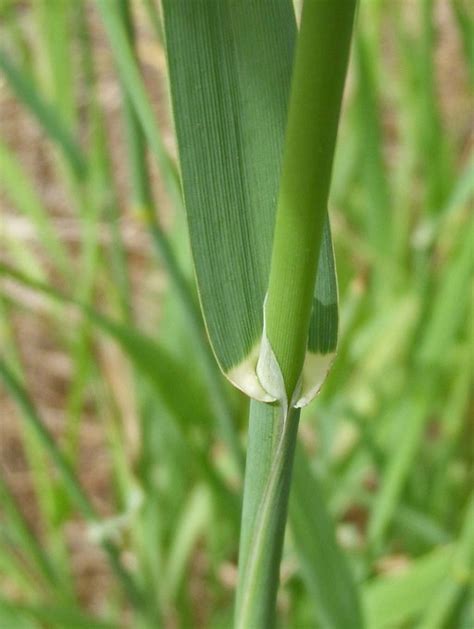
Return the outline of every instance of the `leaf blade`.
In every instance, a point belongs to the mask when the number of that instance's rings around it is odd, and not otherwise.
[[[233,384],[255,399],[262,401],[275,400],[263,388],[255,372],[263,329],[263,306],[268,285],[277,195],[291,78],[296,27],[292,2],[269,3],[193,2],[164,0],[163,5],[171,93],[190,236],[200,298],[209,337],[221,369]],[[337,292],[334,263],[325,265],[323,273],[332,273],[330,302],[337,314]],[[322,257],[333,260],[331,237],[328,229]],[[337,318],[334,337],[330,342],[334,351],[337,338]],[[312,316],[313,320],[321,314],[315,311]]]

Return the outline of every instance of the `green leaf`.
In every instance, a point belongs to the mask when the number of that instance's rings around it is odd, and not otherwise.
[[[392,451],[389,459],[384,467],[380,490],[377,494],[368,525],[368,538],[375,548],[379,546],[384,536],[398,504],[402,491],[410,473],[417,451],[420,446],[429,408],[429,397],[425,394],[409,398],[401,408],[400,416],[404,416],[405,425],[400,433],[400,438],[397,444],[397,448]],[[430,390],[429,386],[425,384],[426,389]]]
[[[15,603],[4,599],[0,599],[0,626],[4,627],[27,628],[40,626],[36,622],[47,624],[47,626],[59,629],[65,627],[73,629],[113,629],[116,625],[114,623],[94,618],[78,610],[71,606],[65,607],[58,607],[42,605]]]
[[[82,178],[86,172],[87,163],[80,148],[72,136],[68,128],[58,116],[53,106],[45,100],[38,90],[32,79],[20,70],[5,50],[0,50],[0,70],[4,75],[19,100],[31,111],[50,139],[56,143],[62,151],[72,170],[78,178]]]
[[[469,589],[473,585],[472,571],[474,556],[474,492],[470,497],[466,509],[460,538],[456,545],[449,571],[445,574],[440,586],[434,594],[431,604],[427,607],[419,629],[440,629],[451,625],[448,618],[463,591]]]
[[[186,323],[191,330],[198,345],[201,356],[201,367],[208,381],[209,393],[213,403],[217,425],[222,437],[232,452],[238,468],[243,467],[243,459],[239,442],[233,422],[234,418],[229,409],[227,393],[224,389],[203,330],[202,321],[197,302],[179,262],[174,248],[156,218],[156,210],[150,185],[147,160],[147,143],[155,154],[162,174],[176,203],[181,207],[182,199],[178,186],[178,176],[176,166],[164,148],[162,137],[141,78],[134,48],[134,31],[132,15],[128,3],[124,1],[113,3],[99,1],[99,6],[112,46],[117,52],[115,60],[121,80],[124,112],[127,134],[128,153],[131,176],[132,200],[145,217],[154,246],[158,252],[179,298],[187,319]]]
[[[0,501],[2,505],[3,517],[8,527],[8,530],[21,549],[34,564],[38,569],[43,578],[51,585],[56,587],[60,586],[60,580],[59,572],[56,565],[52,561],[38,541],[25,519],[14,497],[4,479],[0,475]]]
[[[375,59],[369,46],[368,38],[360,31],[356,40],[358,87],[356,105],[356,111],[358,118],[359,141],[361,146],[363,185],[365,193],[366,205],[364,209],[364,215],[366,223],[366,232],[370,245],[377,256],[377,264],[374,269],[378,281],[382,283],[381,289],[387,285],[387,268],[385,263],[390,261],[391,248],[393,244],[391,218],[391,198],[388,186],[383,158],[383,143],[377,89],[374,69],[372,65]]]
[[[307,462],[305,453],[300,446],[296,452],[293,474],[293,488],[291,493],[289,518],[296,548],[305,581],[315,607],[315,613],[322,626],[328,629],[356,629],[364,626],[356,586],[344,556],[337,543],[334,526],[324,501],[321,489]]]
[[[406,572],[398,575],[379,577],[365,589],[365,603],[369,629],[392,629],[396,627],[403,626],[426,608],[450,566],[453,549],[450,545],[437,549],[427,556],[417,560],[410,565]]]
[[[233,384],[257,400],[270,401],[276,399],[264,390],[255,372],[263,330],[263,306],[268,285],[279,178],[287,111],[296,28],[291,0],[276,3],[234,2],[227,0],[217,2],[165,0],[163,6],[170,84],[189,230],[200,298],[209,336],[217,359],[223,371]],[[316,334],[311,335],[310,349],[318,346],[318,365],[325,374],[331,361],[337,338],[337,293],[330,234],[327,230],[321,251],[321,274],[331,273],[331,279],[320,278],[316,285],[317,306],[312,317],[328,327],[324,340]]]
[[[8,196],[17,209],[23,213],[33,224],[38,234],[40,233],[46,249],[61,270],[66,275],[70,265],[66,251],[52,225],[46,209],[37,195],[21,164],[10,149],[0,139],[0,187]]]
[[[0,627],[15,627],[15,629],[37,629],[37,624],[24,612],[19,610],[9,601],[0,600]]]
[[[425,324],[422,337],[417,348],[417,358],[420,365],[432,366],[442,364],[442,358],[445,351],[454,341],[459,328],[462,324],[469,306],[469,294],[465,287],[469,285],[469,279],[472,275],[473,263],[472,246],[474,235],[474,225],[472,221],[467,223],[464,233],[460,236],[458,249],[451,254],[452,262],[444,268],[437,292],[430,304],[429,318]]]
[[[185,573],[186,567],[189,563],[197,541],[209,528],[211,517],[211,506],[210,495],[207,487],[199,484],[191,491],[188,499],[177,519],[173,539],[170,545],[168,560],[163,572],[163,586],[165,590],[165,596],[167,600],[174,600]]]
[[[122,20],[121,9],[118,2],[111,2],[107,0],[97,0],[97,6],[100,12],[115,59],[122,83],[126,90],[147,138],[150,147],[160,168],[160,172],[175,202],[180,203],[180,197],[176,167],[165,147],[145,86],[138,67],[125,25]]]

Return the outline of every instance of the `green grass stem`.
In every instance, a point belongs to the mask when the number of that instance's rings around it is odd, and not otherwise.
[[[291,405],[304,362],[322,234],[326,213],[338,122],[350,46],[355,7],[355,1],[349,0],[335,4],[329,0],[307,0],[304,5],[295,58],[270,272],[266,309],[266,332],[281,372],[285,393],[278,404],[269,406],[251,402],[249,436],[239,561],[239,577],[236,602],[235,625],[238,629],[274,626],[276,597],[279,579],[279,567],[284,535],[299,414]]]
[[[279,580],[279,569],[285,529],[293,457],[299,420],[299,410],[294,409],[287,415],[279,405],[271,405],[251,400],[248,444],[239,553],[239,575],[235,611],[235,628],[262,627],[269,628],[274,626],[276,599]]]
[[[349,53],[356,0],[345,0],[335,3],[331,0],[307,0],[304,5],[296,52],[281,177],[266,308],[267,335],[283,375],[288,399],[292,397],[300,377],[306,350],[313,295],[323,228],[326,213],[339,115]]]

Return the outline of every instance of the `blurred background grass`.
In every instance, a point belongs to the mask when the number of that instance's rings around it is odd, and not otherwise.
[[[170,120],[160,20],[155,0],[113,1],[114,11],[98,10],[94,0],[1,0],[0,5],[0,438],[0,627],[229,627],[235,583],[241,488],[241,447],[245,442],[247,401],[216,377],[197,310],[184,218],[176,183],[175,145]],[[305,410],[299,435],[335,523],[337,536],[356,576],[370,628],[439,627],[474,628],[473,586],[470,577],[474,549],[472,307],[474,158],[472,153],[474,56],[472,4],[463,0],[364,0],[360,4],[332,187],[331,210],[339,278],[342,334],[338,358],[321,396]],[[284,553],[279,608],[283,627],[318,627],[311,595],[306,590],[289,531]]]

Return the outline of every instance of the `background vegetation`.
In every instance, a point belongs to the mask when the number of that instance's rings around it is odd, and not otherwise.
[[[159,14],[153,0],[119,1],[67,0],[1,0],[0,5],[0,274],[0,627],[230,627],[235,582],[242,479],[239,450],[245,444],[247,401],[216,377],[197,309],[183,210],[176,186],[175,148],[170,120]],[[472,306],[474,159],[472,153],[473,16],[468,2],[461,0],[363,0],[360,4],[332,188],[330,208],[338,267],[342,326],[338,359],[321,394],[303,413],[299,439],[310,463],[314,486],[308,488],[308,503],[325,501],[356,580],[369,628],[473,628],[474,620],[473,586],[469,572],[474,550],[472,353],[473,347]],[[284,627],[328,627],[314,594],[331,595],[330,556],[314,569],[323,580],[311,582],[295,551],[295,536],[324,538],[325,530],[302,530],[295,525],[287,532],[278,611]]]

